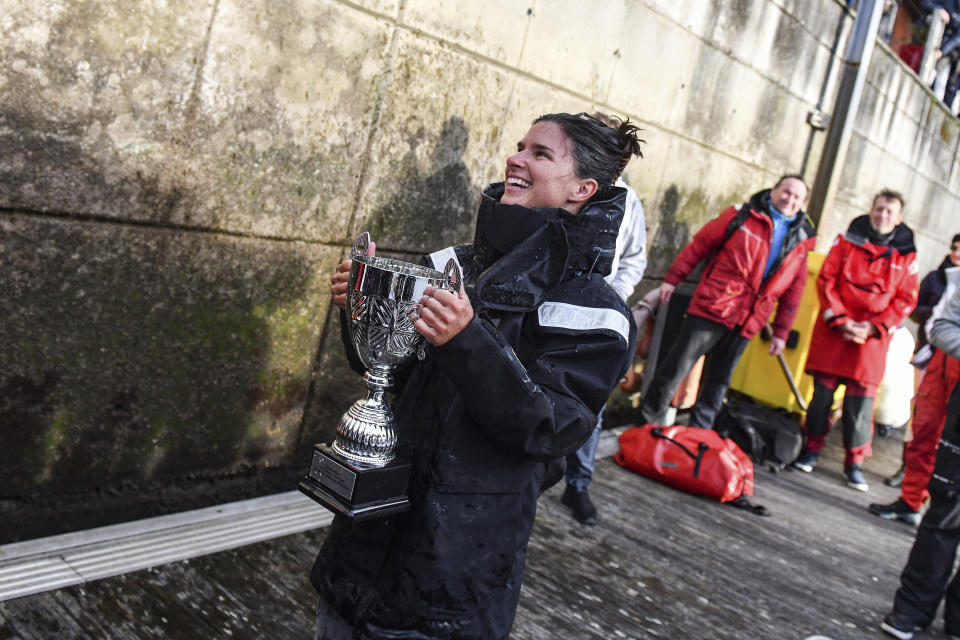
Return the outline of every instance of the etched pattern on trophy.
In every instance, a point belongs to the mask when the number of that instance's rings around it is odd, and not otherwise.
[[[406,480],[409,474],[409,454],[394,459],[398,440],[392,412],[385,399],[385,393],[393,384],[392,369],[416,355],[423,360],[426,341],[416,330],[409,315],[419,315],[420,301],[429,287],[460,292],[461,273],[455,261],[448,262],[444,272],[399,260],[367,255],[371,242],[368,232],[355,240],[351,253],[352,264],[346,304],[348,334],[353,348],[366,370],[363,377],[368,389],[366,397],[355,402],[340,419],[332,445],[316,444],[310,471],[300,485],[302,491],[328,508],[352,517],[366,517],[405,509],[408,502],[405,496]]]
[[[415,309],[419,309],[419,303],[399,302],[395,305],[394,314],[394,324],[396,328],[391,334],[392,343],[389,347],[394,354],[406,356],[414,352],[419,342],[420,336],[416,331],[409,317],[410,313]]]

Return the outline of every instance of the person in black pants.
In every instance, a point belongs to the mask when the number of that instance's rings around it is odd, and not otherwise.
[[[960,383],[952,391],[948,407],[946,424],[938,452],[936,466],[930,483],[931,503],[920,525],[906,565],[901,575],[900,586],[896,593],[892,612],[885,617],[880,628],[890,635],[903,640],[910,640],[916,631],[927,627],[933,620],[941,599],[945,600],[945,633],[952,638],[960,638],[960,571],[952,574],[958,545],[960,541]],[[956,291],[949,300],[945,312],[934,323],[929,336],[931,343],[952,357],[960,357],[960,291]]]

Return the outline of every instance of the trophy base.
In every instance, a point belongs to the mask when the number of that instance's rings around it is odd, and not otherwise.
[[[300,482],[297,489],[331,511],[356,519],[375,517],[406,511],[409,507],[409,501],[405,494],[410,474],[411,466],[408,453],[402,449],[398,450],[393,460],[379,468],[365,468],[357,466],[336,453],[327,444],[317,444],[314,448],[312,461],[307,475]]]

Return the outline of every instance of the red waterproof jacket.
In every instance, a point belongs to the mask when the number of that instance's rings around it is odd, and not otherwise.
[[[892,333],[904,320],[916,304],[919,284],[919,271],[912,231],[903,223],[896,228],[890,246],[876,245],[868,240],[869,216],[864,214],[853,221],[845,234],[838,236],[823,265],[817,281],[821,312],[816,321],[805,369],[812,373],[821,372],[873,385],[879,384],[883,378],[887,352]],[[879,336],[871,337],[862,345],[845,340],[838,328],[847,319],[857,321],[869,321],[878,329]]]
[[[777,314],[773,324],[774,336],[785,340],[794,321],[805,283],[807,271],[807,252],[815,246],[815,236],[812,227],[806,222],[804,212],[799,212],[789,228],[779,255],[766,279],[762,278],[769,254],[773,223],[768,212],[770,190],[763,190],[739,207],[730,207],[705,225],[679,254],[663,279],[669,284],[676,285],[686,278],[700,262],[715,253],[705,269],[688,308],[687,312],[722,324],[731,329],[738,329],[743,338],[752,339],[766,323],[777,305]],[[741,207],[749,207],[750,213],[739,228],[724,242],[729,224]]]

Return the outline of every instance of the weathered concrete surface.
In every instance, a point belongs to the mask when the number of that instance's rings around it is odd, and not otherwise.
[[[651,0],[459,3],[448,0],[297,0],[281,3],[258,0],[152,0],[123,4],[106,0],[0,0],[0,256],[5,335],[0,354],[0,439],[18,455],[4,458],[0,516],[16,521],[16,505],[57,502],[68,487],[133,497],[162,495],[164,487],[303,465],[314,440],[329,439],[337,417],[359,394],[359,380],[344,367],[335,315],[327,312],[326,278],[358,230],[370,229],[381,248],[405,258],[470,238],[479,189],[502,176],[503,162],[535,116],[548,111],[606,111],[630,116],[644,128],[645,156],[626,170],[646,205],[652,283],[703,222],[787,172],[814,173],[824,136],[805,123],[823,94],[825,111],[832,109],[837,57],[843,53],[851,18],[837,0],[742,0],[727,3]],[[957,127],[904,66],[881,45],[875,59],[834,211],[823,222],[824,247],[881,185],[904,189],[927,269],[941,258],[960,187],[956,166]]]
[[[187,234],[139,226],[97,225],[67,219],[7,214],[0,219],[0,313],[4,318],[4,338],[0,343],[3,378],[0,387],[0,466],[6,496],[104,487],[105,481],[143,483],[190,474],[235,470],[244,465],[275,465],[286,461],[294,449],[312,369],[315,346],[330,301],[325,277],[339,258],[338,249],[209,234]]]
[[[390,30],[383,21],[336,3],[287,3],[282,7],[254,2],[221,0],[198,3],[66,3],[27,10],[21,2],[5,3],[8,66],[0,90],[4,105],[0,140],[7,151],[0,166],[0,179],[11,187],[0,195],[0,206],[137,220],[284,237],[344,241],[352,212],[369,125],[377,100],[375,79],[381,71]]]
[[[766,518],[676,491],[619,468],[608,458],[599,461],[591,492],[601,513],[596,527],[577,525],[559,503],[559,485],[541,499],[530,547],[518,613],[511,637],[526,640],[633,638],[637,639],[743,640],[802,639],[818,634],[834,640],[881,640],[879,622],[889,609],[915,530],[907,524],[882,520],[866,512],[868,502],[893,500],[898,493],[879,482],[897,466],[901,442],[891,439],[878,441],[875,454],[865,465],[871,493],[854,492],[842,483],[840,437],[834,432],[820,468],[813,475],[787,471],[777,476],[757,468],[755,501],[773,513]],[[0,637],[19,640],[39,638],[186,638],[190,637],[275,638],[313,637],[315,594],[306,577],[325,530],[316,530],[201,558],[0,603]],[[938,619],[927,637],[942,638],[942,621]]]
[[[960,230],[960,223],[955,213],[960,205],[960,158],[958,154],[960,139],[960,124],[927,89],[919,85],[914,74],[887,47],[878,46],[871,64],[860,110],[856,120],[847,161],[844,166],[833,214],[821,227],[819,247],[824,251],[836,234],[842,232],[853,217],[870,209],[872,195],[885,186],[902,192],[906,198],[905,221],[915,232],[922,274],[935,268],[949,250],[949,239]]]

